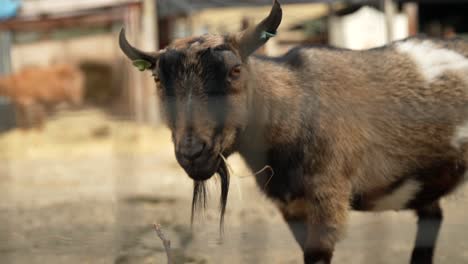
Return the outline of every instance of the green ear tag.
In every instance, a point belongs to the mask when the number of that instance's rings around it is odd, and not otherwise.
[[[149,62],[145,60],[137,59],[139,60],[133,60],[133,65],[139,69],[141,71],[143,71],[150,68],[152,64]]]
[[[272,37],[276,36],[276,34],[275,33],[271,33],[266,31],[262,31],[261,34],[260,38],[266,40],[267,40]]]

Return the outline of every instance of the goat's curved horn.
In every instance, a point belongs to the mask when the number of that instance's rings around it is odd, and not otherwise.
[[[132,46],[127,40],[125,34],[125,30],[126,29],[122,28],[119,35],[119,45],[121,49],[126,56],[133,61],[140,61],[140,60],[148,62],[150,65],[149,64],[147,68],[149,68],[153,67],[156,63],[158,57],[158,53],[152,53],[144,52]]]
[[[241,55],[244,58],[248,56],[268,41],[269,38],[275,35],[280,24],[282,19],[282,10],[280,5],[278,1],[274,0],[272,8],[268,16],[264,19],[257,25],[254,27],[246,29],[245,31],[241,32],[237,39],[238,44]]]

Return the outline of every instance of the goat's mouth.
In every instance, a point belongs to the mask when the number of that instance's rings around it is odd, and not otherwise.
[[[205,181],[211,178],[218,171],[222,161],[221,157],[213,156],[191,162],[181,164],[187,175],[195,181]]]

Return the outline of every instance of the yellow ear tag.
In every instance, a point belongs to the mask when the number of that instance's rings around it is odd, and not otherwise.
[[[139,69],[141,71],[143,71],[150,68],[152,64],[149,62],[145,60],[137,59],[139,60],[133,60],[133,65]]]

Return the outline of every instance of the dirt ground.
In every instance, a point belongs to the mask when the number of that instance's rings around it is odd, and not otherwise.
[[[158,222],[171,242],[176,263],[302,263],[300,251],[276,209],[258,190],[251,175],[237,155],[229,159],[233,172],[223,241],[218,238],[218,211],[219,187],[214,179],[208,184],[211,198],[208,210],[195,221],[194,232],[190,231],[190,211],[192,183],[175,161],[168,131],[163,128],[153,128],[124,121],[112,120],[97,110],[90,109],[76,113],[62,113],[49,122],[43,131],[13,131],[0,135],[0,263],[81,263],[166,263],[164,248],[151,225]],[[352,213],[347,236],[337,247],[333,263],[408,263],[415,234],[415,217],[409,212],[387,212],[383,213]],[[468,220],[466,187],[442,202],[446,215],[436,253],[436,263],[468,263]]]

